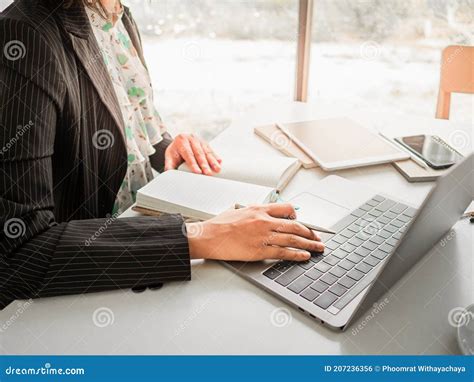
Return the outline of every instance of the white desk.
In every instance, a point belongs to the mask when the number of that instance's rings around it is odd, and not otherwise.
[[[281,301],[250,284],[215,262],[198,262],[193,265],[191,282],[166,284],[161,290],[136,294],[129,291],[118,291],[38,300],[20,309],[17,301],[0,313],[0,326],[8,324],[0,334],[0,349],[1,353],[52,354],[260,354],[327,354],[458,353],[454,329],[448,322],[448,315],[452,308],[467,306],[473,302],[473,226],[463,219],[454,228],[445,246],[438,244],[409,274],[405,275],[393,289],[394,295],[390,302],[355,335],[349,330],[344,333],[330,331]],[[217,150],[227,148],[276,153],[274,149],[252,134],[252,126],[278,121],[291,121],[339,115],[340,111],[333,107],[289,103],[263,106],[248,115],[235,119],[233,125],[212,143]],[[416,204],[420,203],[432,184],[410,184],[389,165],[338,172],[341,176],[364,182],[385,193],[391,194]],[[404,132],[431,132],[447,137],[454,131],[468,140],[467,144],[472,150],[472,128],[433,119],[422,120],[380,113],[366,113],[360,111],[347,113],[363,123]],[[285,192],[286,198],[309,188],[326,174],[318,170],[307,170],[299,172]],[[113,323],[104,327],[97,327],[93,321],[93,311],[106,307],[113,313]],[[287,309],[283,313],[283,325],[272,325],[272,313],[281,308]]]

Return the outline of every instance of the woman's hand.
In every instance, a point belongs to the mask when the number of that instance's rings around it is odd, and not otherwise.
[[[248,261],[256,261],[266,259],[281,259],[297,261],[304,261],[310,259],[310,251],[322,252],[324,248],[319,236],[313,231],[293,220],[297,216],[291,204],[268,204],[227,211],[205,222],[191,223],[186,224],[187,233],[191,258]]]
[[[167,148],[165,152],[165,171],[178,168],[178,166],[185,162],[192,172],[207,175],[211,175],[215,172],[219,172],[221,168],[220,163],[223,161],[213,151],[207,143],[192,134],[179,134]]]

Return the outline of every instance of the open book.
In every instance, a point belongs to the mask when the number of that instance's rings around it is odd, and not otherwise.
[[[236,203],[244,205],[266,203],[274,201],[275,191],[281,191],[295,174],[300,166],[300,162],[293,158],[281,157],[267,158],[257,159],[223,159],[221,172],[213,176],[207,176],[189,172],[186,166],[182,166],[177,170],[166,171],[138,191],[136,201],[136,206],[145,209],[168,213],[180,213],[184,216],[201,220],[205,220],[217,215],[230,208]]]

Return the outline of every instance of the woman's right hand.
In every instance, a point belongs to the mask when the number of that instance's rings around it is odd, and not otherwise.
[[[305,261],[311,257],[308,251],[323,252],[324,246],[316,233],[295,221],[296,215],[294,208],[289,204],[269,204],[260,206],[253,206],[240,209],[227,211],[205,222],[191,223],[186,223],[186,227],[191,259],[206,259],[248,261],[257,261],[267,259],[280,259],[296,261]]]

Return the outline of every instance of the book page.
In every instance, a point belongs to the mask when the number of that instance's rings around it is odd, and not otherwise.
[[[206,219],[216,215],[232,207],[237,203],[245,205],[264,203],[272,192],[272,188],[213,177],[174,170],[170,170],[161,174],[151,182],[138,191],[136,205],[169,213],[181,213],[186,216],[194,217],[200,219]]]
[[[288,170],[298,163],[298,159],[281,156],[261,157],[256,156],[238,157],[225,153],[221,155],[222,157],[222,168],[220,172],[213,175],[214,177],[228,179],[252,184],[256,184],[277,189],[280,184],[286,183],[285,176],[290,175]],[[178,169],[184,171],[190,171],[186,164],[182,164]]]

